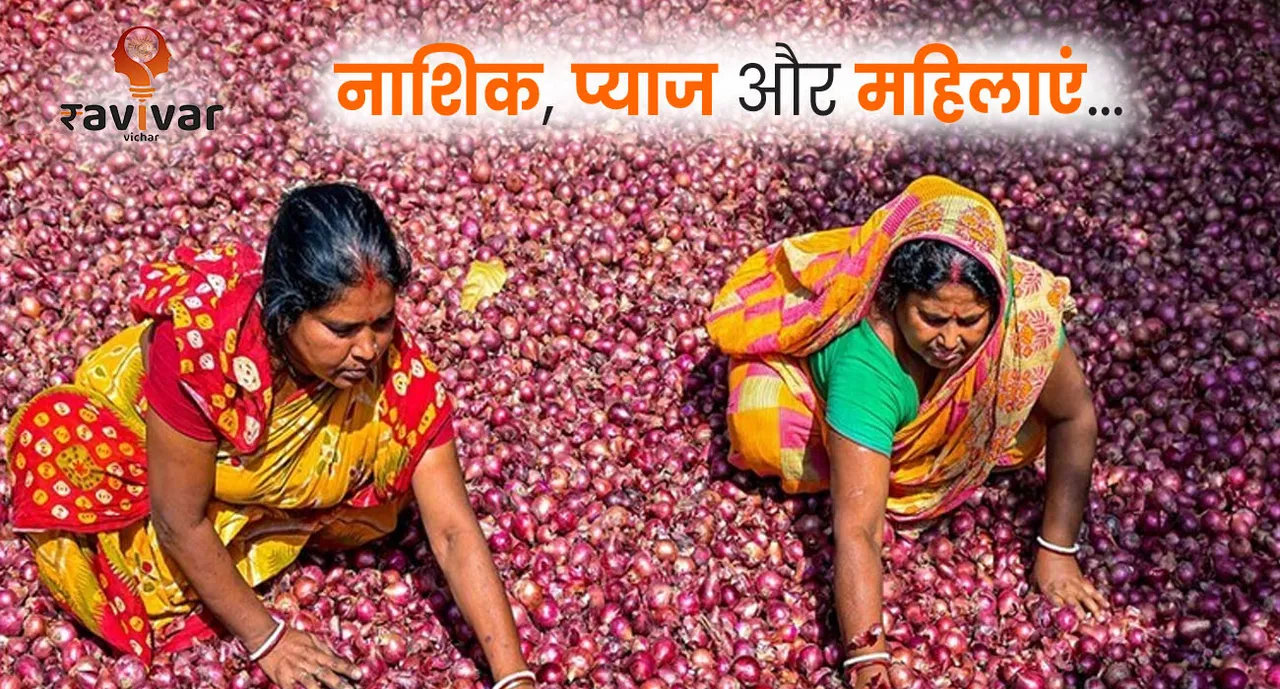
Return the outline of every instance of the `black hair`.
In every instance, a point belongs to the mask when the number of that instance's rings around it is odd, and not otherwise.
[[[993,312],[999,308],[999,285],[994,275],[975,257],[947,242],[931,239],[921,239],[907,242],[897,249],[890,258],[876,293],[876,304],[885,313],[892,312],[901,298],[911,292],[928,294],[947,282],[958,282],[973,289]]]
[[[324,307],[334,302],[346,288],[356,285],[369,273],[389,283],[396,292],[407,284],[411,271],[411,261],[408,254],[398,242],[378,204],[368,193],[353,185],[333,183],[302,187],[288,192],[281,201],[268,239],[263,263],[262,302],[262,324],[274,351],[280,353],[287,332],[305,312]]]

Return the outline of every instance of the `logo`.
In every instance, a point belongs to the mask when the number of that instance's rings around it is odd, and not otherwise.
[[[118,40],[116,49],[112,54],[115,72],[126,76],[130,83],[130,93],[141,105],[154,94],[155,89],[152,85],[155,76],[167,72],[171,55],[162,34],[150,27],[138,26],[125,31]],[[141,129],[146,129],[145,118],[146,111],[144,106],[139,113]]]
[[[74,132],[76,122],[83,111],[82,127],[90,131],[101,131],[110,126],[124,134],[124,141],[153,142],[161,136],[150,131],[168,132],[174,126],[183,131],[215,130],[215,114],[225,108],[221,105],[169,104],[163,107],[158,104],[146,105],[156,94],[155,78],[169,71],[172,54],[164,37],[158,30],[148,26],[133,26],[121,34],[111,55],[114,61],[114,71],[128,79],[130,96],[138,104],[126,106],[72,103],[62,104],[61,123]],[[156,130],[149,130],[153,122]]]

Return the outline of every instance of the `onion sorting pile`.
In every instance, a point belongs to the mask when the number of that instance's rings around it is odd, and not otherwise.
[[[754,250],[788,235],[859,222],[921,174],[940,173],[989,196],[1002,211],[1014,250],[1071,279],[1082,313],[1068,328],[1096,396],[1101,438],[1080,563],[1114,606],[1102,622],[1051,607],[1027,582],[1043,501],[1043,475],[1032,470],[994,477],[965,505],[918,537],[886,537],[886,611],[894,687],[1280,688],[1280,432],[1276,396],[1280,389],[1280,231],[1280,97],[1280,28],[1263,3],[1241,1],[1132,3],[907,2],[836,8],[823,3],[639,0],[611,3],[350,2],[205,8],[192,0],[105,11],[96,1],[43,1],[0,13],[0,93],[4,138],[0,154],[0,423],[40,388],[69,381],[84,354],[129,322],[126,298],[142,265],[175,246],[239,238],[261,246],[281,192],[303,181],[352,180],[373,192],[413,254],[416,276],[401,302],[401,318],[441,368],[458,403],[456,422],[470,493],[511,596],[526,653],[543,687],[736,688],[836,687],[842,654],[832,607],[830,509],[827,496],[792,496],[725,463],[726,359],[711,349],[701,323],[728,273]],[[869,30],[891,39],[923,30],[994,37],[1046,28],[1112,43],[1135,68],[1133,98],[1151,113],[1114,143],[1054,138],[906,137],[831,128],[802,135],[541,131],[393,137],[356,136],[327,125],[314,86],[336,56],[365,36],[404,30],[429,41],[500,32],[551,35],[572,50],[658,40],[674,25],[691,35],[737,32],[772,36]],[[492,682],[417,522],[407,514],[395,535],[348,554],[311,553],[261,591],[273,609],[361,664],[370,687],[486,687]],[[229,639],[161,659],[148,673],[136,658],[112,656],[56,609],[9,517],[10,475],[0,478],[0,688],[266,687],[266,678]],[[189,88],[175,102],[212,92],[227,109],[216,131],[147,145],[66,132],[54,120],[59,104],[124,88],[106,50],[124,26],[156,25],[176,53],[168,79]],[[472,311],[460,308],[462,281],[471,262],[501,260],[510,278]]]

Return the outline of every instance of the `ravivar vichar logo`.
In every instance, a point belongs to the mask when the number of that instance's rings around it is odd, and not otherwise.
[[[180,131],[215,130],[215,113],[224,109],[222,105],[169,104],[164,106],[155,103],[148,105],[156,91],[154,84],[156,77],[168,71],[172,55],[162,34],[150,26],[136,26],[123,31],[112,54],[116,72],[128,78],[130,95],[138,104],[126,106],[72,103],[62,104],[61,122],[70,130],[75,130],[77,118],[83,128],[90,131],[102,131],[111,125],[116,131],[125,132],[125,141],[156,141],[160,137],[151,131],[165,132],[176,126]],[[155,124],[155,129],[150,131],[149,124]],[[131,131],[136,124],[136,131]]]

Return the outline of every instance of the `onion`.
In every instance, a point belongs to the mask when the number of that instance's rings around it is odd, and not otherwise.
[[[4,608],[0,610],[0,636],[17,636],[21,634],[23,630],[23,620],[21,610],[13,608]]]
[[[117,660],[111,669],[110,678],[121,689],[133,689],[144,686],[147,679],[146,669],[136,656],[125,656]]]

